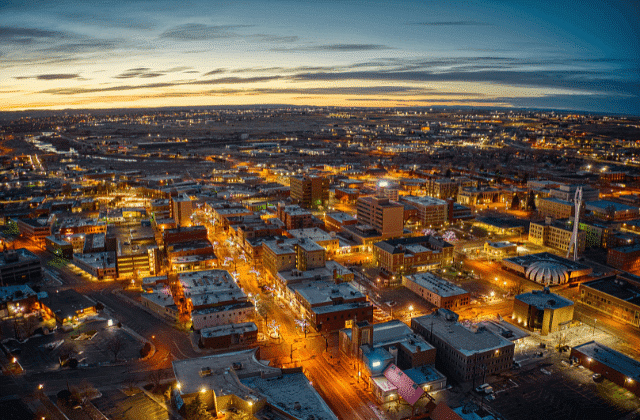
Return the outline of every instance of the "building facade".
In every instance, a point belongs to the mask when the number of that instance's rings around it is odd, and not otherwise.
[[[470,301],[470,294],[465,290],[458,287],[452,283],[432,273],[431,272],[402,276],[402,285],[424,299],[436,307],[455,310],[460,307],[468,305]]]
[[[411,328],[428,342],[436,348],[436,367],[459,382],[469,382],[485,376],[493,375],[512,369],[515,345],[510,341],[482,327],[466,327],[457,322],[458,314],[445,309],[439,309],[433,314],[411,319]]]
[[[388,240],[375,243],[373,247],[373,261],[376,265],[381,267],[389,273],[399,275],[407,273],[426,271],[433,268],[437,268],[451,265],[453,262],[453,256],[454,246],[443,240],[432,236],[423,236]],[[401,278],[397,276],[397,284],[401,283]]]
[[[448,203],[444,200],[428,196],[424,197],[407,196],[403,196],[401,200],[417,208],[419,220],[423,227],[432,227],[444,225],[448,220],[449,208]]]
[[[327,178],[316,176],[293,176],[289,178],[290,184],[290,195],[292,200],[304,208],[314,208],[325,203],[329,198],[329,181]]]
[[[556,331],[567,329],[570,325],[573,319],[574,306],[573,302],[549,291],[548,287],[541,291],[535,290],[529,293],[522,294],[515,296],[513,310],[512,319],[519,325],[533,331],[540,331],[540,335],[547,335]]]
[[[629,246],[614,248],[609,248],[607,254],[607,264],[618,269],[627,271],[636,272],[640,271],[640,245],[633,245]]]
[[[546,246],[556,249],[563,252],[567,252],[569,248],[570,243],[573,232],[572,224],[567,221],[551,221],[549,219],[543,223],[539,222],[531,222],[529,230],[529,241],[537,245]],[[582,231],[578,231],[577,245],[578,249],[578,253],[583,253],[586,245],[586,232]]]
[[[606,316],[610,316],[616,319],[640,328],[640,278],[629,274],[618,274],[582,283],[579,286],[579,299],[581,303],[602,312]]]
[[[393,202],[386,198],[376,197],[360,197],[357,202],[357,215],[358,223],[369,225],[376,229],[383,239],[402,236],[403,232],[404,212],[404,206],[398,203]]]

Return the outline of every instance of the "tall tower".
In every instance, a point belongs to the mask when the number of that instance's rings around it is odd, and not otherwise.
[[[575,213],[573,231],[568,248],[567,254],[567,258],[569,258],[573,245],[573,259],[574,261],[578,259],[578,241],[579,221],[580,209],[582,201],[582,186],[577,186],[574,199],[575,205]]]

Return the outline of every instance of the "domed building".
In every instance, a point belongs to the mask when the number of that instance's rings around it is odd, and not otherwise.
[[[501,263],[503,270],[512,272],[536,283],[548,286],[556,286],[584,279],[592,273],[593,269],[579,262],[570,260],[547,252],[532,254],[503,259]]]
[[[540,260],[542,261],[537,261],[531,264],[526,268],[525,273],[526,278],[537,283],[552,286],[564,284],[568,282],[570,277],[568,268],[565,266],[555,261],[548,261]]]

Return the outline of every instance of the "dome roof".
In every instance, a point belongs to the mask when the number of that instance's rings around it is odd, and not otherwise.
[[[568,268],[556,262],[548,261],[537,261],[528,266],[525,271],[525,274],[528,279],[540,284],[559,285],[568,282],[569,278]]]

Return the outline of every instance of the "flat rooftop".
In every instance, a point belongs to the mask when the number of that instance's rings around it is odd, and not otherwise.
[[[198,358],[181,360],[172,362],[175,377],[180,385],[180,394],[185,395],[197,393],[204,389],[213,390],[218,396],[227,395],[235,395],[246,401],[258,401],[262,398],[259,393],[242,384],[233,370],[234,363],[243,365],[240,371],[243,375],[256,375],[267,374],[282,375],[281,369],[271,367],[259,361],[256,357],[257,348],[235,352],[212,355]]]
[[[440,380],[447,378],[441,373],[432,365],[424,365],[422,366],[406,370],[403,372],[412,379],[416,384],[421,385]]]
[[[585,203],[585,207],[589,210],[606,211],[610,207],[616,210],[614,212],[620,212],[629,211],[638,212],[638,207],[630,206],[616,202],[607,200],[599,200],[595,201],[590,201]]]
[[[422,197],[412,196],[402,196],[402,201],[407,202],[415,206],[421,206],[425,207],[430,206],[442,206],[442,205],[446,206],[447,202],[443,200],[434,197],[426,196]]]
[[[526,293],[515,296],[516,299],[528,305],[536,307],[538,310],[551,309],[557,309],[574,305],[572,301],[554,293],[546,292],[549,289],[545,289],[545,291],[537,291],[535,290],[529,293]]]
[[[363,308],[371,306],[371,303],[367,301],[363,301],[361,302],[353,302],[336,305],[329,305],[313,307],[311,310],[317,314],[326,314],[334,312],[338,312],[346,310]]]
[[[449,297],[467,294],[469,293],[467,291],[444,279],[429,272],[425,272],[407,276],[403,276],[403,282],[408,281],[412,282],[425,289],[429,290],[429,291],[442,297]]]
[[[591,341],[574,347],[572,348],[586,356],[591,358],[617,371],[623,375],[637,382],[640,381],[640,362],[629,357],[621,353],[595,341]]]
[[[609,295],[621,300],[629,302],[640,306],[640,288],[632,283],[618,276],[609,276],[583,283],[579,286],[584,287],[588,287]]]
[[[30,296],[35,296],[36,292],[31,289],[28,285],[14,285],[8,286],[0,287],[0,302],[7,302],[21,300],[26,298]]]
[[[621,247],[614,248],[615,252],[617,252],[625,254],[630,253],[634,253],[640,251],[640,244],[636,245],[633,245]]]
[[[20,249],[3,252],[0,256],[0,267],[7,266],[12,264],[30,262],[38,262],[40,261],[38,257],[30,251],[25,248],[20,248]]]
[[[297,293],[312,306],[316,306],[329,304],[337,299],[352,300],[365,298],[365,295],[359,291],[349,283],[342,283],[336,284],[324,281],[313,281],[315,282],[291,285],[290,288]]]
[[[294,229],[288,230],[288,233],[295,238],[306,238],[311,240],[315,242],[322,241],[329,241],[336,238],[329,233],[321,229],[317,228],[306,228],[302,229]]]
[[[115,256],[113,252],[98,252],[100,253],[74,254],[74,260],[85,264],[92,267],[99,268],[116,268],[116,260]]]
[[[466,356],[471,356],[475,354],[495,350],[515,345],[512,342],[503,337],[497,335],[487,329],[481,328],[466,327],[454,320],[445,318],[444,311],[438,310],[435,314],[427,315],[411,319],[412,323],[416,323],[420,325],[428,331],[432,331],[440,339]]]
[[[264,396],[270,405],[286,412],[291,416],[301,419],[309,419],[313,418],[319,420],[338,420],[338,418],[331,410],[314,388],[308,378],[301,372],[297,372],[269,378],[259,376],[245,377],[241,379],[242,384]]]
[[[233,334],[243,334],[247,332],[257,331],[258,329],[255,323],[251,322],[242,323],[222,325],[208,328],[204,328],[200,330],[201,336],[205,338],[220,337],[227,336]]]
[[[485,328],[497,335],[499,335],[513,342],[531,335],[528,332],[514,325],[509,323],[504,320],[485,320],[477,323],[477,325]]]
[[[145,299],[150,301],[159,306],[164,307],[173,307],[177,312],[177,307],[175,304],[174,299],[171,293],[170,288],[166,287],[157,287],[150,293],[141,293],[141,299]]]
[[[305,281],[323,280],[328,281],[333,280],[333,271],[335,270],[337,276],[342,277],[353,274],[350,270],[338,263],[330,260],[325,263],[325,267],[322,267],[304,271],[296,270],[298,269],[281,271],[277,274],[280,279],[286,283],[299,283]]]
[[[506,241],[495,242],[487,241],[489,242],[485,242],[491,247],[496,248],[505,248],[512,247],[516,246],[516,244]]]

